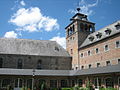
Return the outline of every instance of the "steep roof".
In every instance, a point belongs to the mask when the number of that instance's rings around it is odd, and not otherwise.
[[[33,55],[48,56],[61,56],[70,57],[67,51],[63,48],[57,43],[55,41],[41,40],[37,40],[21,39],[5,38],[0,38],[0,54],[14,54],[29,55]]]
[[[120,21],[118,21],[105,27],[95,32],[90,34],[91,35],[88,35],[86,39],[83,43],[79,48],[83,48],[84,47],[92,44],[100,41],[104,39],[112,36],[116,34],[120,33],[120,27],[117,31],[116,26],[117,25],[119,25],[120,23]],[[107,33],[109,34],[106,34]]]

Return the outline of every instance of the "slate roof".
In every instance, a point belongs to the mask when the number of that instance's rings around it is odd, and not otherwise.
[[[74,76],[89,75],[103,74],[110,73],[120,73],[120,64],[116,64],[118,65],[107,66],[96,68],[87,69],[81,70],[35,70],[35,74],[33,75],[38,76]],[[0,75],[31,75],[32,77],[33,73],[33,69],[14,69],[4,68],[0,68]]]
[[[48,56],[59,56],[70,57],[70,56],[67,51],[63,48],[57,43],[55,41],[41,40],[37,40],[21,39],[5,38],[0,38],[0,54],[12,54],[27,55],[33,55]]]
[[[95,32],[90,34],[91,35],[88,35],[86,39],[82,44],[82,46],[81,44],[79,48],[83,48],[84,47],[92,44],[102,40],[106,38],[110,37],[116,34],[120,33],[120,29],[118,30],[117,31],[115,26],[120,23],[120,21],[118,21],[105,27]],[[106,35],[106,30],[110,30],[110,34],[108,35]],[[99,38],[97,38],[97,35],[100,35],[101,33],[101,37]],[[93,40],[92,41],[92,39],[93,39]]]

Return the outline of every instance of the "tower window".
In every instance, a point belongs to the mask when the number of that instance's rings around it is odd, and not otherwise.
[[[17,66],[18,69],[22,69],[23,66],[22,59],[18,59]]]
[[[110,63],[110,61],[106,61],[106,65],[108,66],[112,65]]]
[[[109,49],[108,45],[105,45],[104,49],[105,47],[105,51],[108,51]]]
[[[100,63],[97,63],[97,67],[100,67]]]
[[[55,50],[58,51],[59,51],[59,49],[56,45]]]
[[[119,48],[120,46],[120,41],[116,41],[116,48]]]

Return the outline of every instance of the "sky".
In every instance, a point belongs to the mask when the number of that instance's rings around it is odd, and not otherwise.
[[[66,46],[65,32],[65,28],[70,22],[70,18],[75,15],[76,11],[76,8],[79,7],[81,8],[80,13],[82,13],[88,15],[89,22],[90,21],[96,23],[95,27],[97,31],[98,30],[102,28],[119,20],[120,20],[120,0],[0,0],[0,38],[17,38],[24,39],[43,40],[50,40],[58,42],[61,46],[65,48]]]

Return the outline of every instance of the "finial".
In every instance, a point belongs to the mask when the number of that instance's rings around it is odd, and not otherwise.
[[[77,8],[78,14],[80,11],[80,3],[78,1]]]
[[[79,6],[77,9],[77,10],[79,14],[80,9]]]

